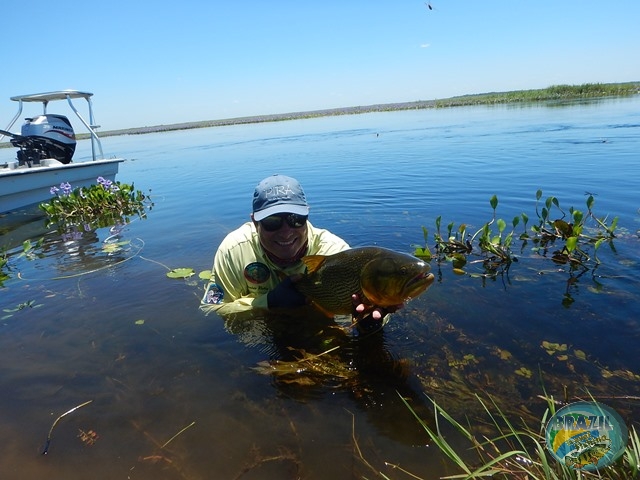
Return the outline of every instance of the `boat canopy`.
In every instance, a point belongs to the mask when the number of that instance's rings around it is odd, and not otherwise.
[[[83,92],[75,90],[64,90],[60,91],[56,91],[36,94],[22,95],[10,97],[10,100],[22,102],[38,102],[47,103],[53,100],[65,100],[68,98],[74,99],[79,98],[84,98],[88,100],[94,94],[89,92]]]
[[[87,129],[91,137],[92,151],[93,160],[97,160],[96,150],[96,146],[99,151],[99,158],[104,158],[101,142],[96,132],[100,125],[95,125],[91,100],[93,93],[74,90],[62,90],[35,94],[21,95],[10,97],[10,100],[19,102],[18,111],[5,130],[9,131],[21,114],[23,107],[23,103],[28,102],[32,103],[38,102],[43,104],[43,114],[47,114],[47,107],[49,102],[59,100],[66,100],[78,118]],[[71,99],[82,98],[86,100],[88,105],[89,118],[88,122],[81,116]],[[2,139],[4,135],[0,135],[0,140]]]

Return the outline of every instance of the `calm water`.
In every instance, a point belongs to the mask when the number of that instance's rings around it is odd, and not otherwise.
[[[462,108],[373,114],[110,138],[104,140],[105,151],[127,157],[117,178],[150,192],[156,204],[146,220],[134,221],[111,239],[107,230],[77,242],[63,243],[57,235],[47,235],[39,258],[11,257],[9,275],[0,291],[3,318],[0,327],[0,442],[0,470],[4,479],[158,478],[192,479],[373,478],[378,471],[392,478],[407,478],[384,464],[388,462],[427,479],[451,472],[398,398],[399,391],[425,419],[430,420],[429,396],[455,415],[480,413],[475,394],[491,393],[506,411],[538,423],[545,406],[538,394],[585,396],[586,389],[614,407],[631,423],[639,417],[638,400],[612,397],[640,396],[640,363],[636,354],[640,331],[640,282],[638,278],[640,212],[640,98],[580,104]],[[203,285],[195,276],[186,281],[167,279],[166,268],[191,267],[197,272],[210,268],[216,247],[226,234],[248,218],[254,184],[274,172],[298,177],[312,206],[312,223],[332,230],[354,246],[375,244],[407,252],[423,242],[422,225],[432,234],[437,215],[444,225],[466,223],[473,232],[491,218],[490,196],[499,196],[498,216],[508,221],[524,211],[535,222],[535,190],[558,197],[561,207],[585,210],[586,192],[596,193],[594,210],[598,216],[620,217],[614,250],[604,245],[599,254],[602,266],[577,278],[525,246],[507,276],[492,280],[453,275],[451,265],[431,263],[439,282],[395,316],[382,334],[358,338],[311,317],[226,323],[215,315],[205,316],[197,309]],[[318,354],[336,345],[335,368],[351,373],[348,379],[315,376],[313,385],[299,386],[254,370],[262,361],[293,358],[290,346]],[[54,429],[49,456],[39,454],[55,417],[90,399],[94,402],[63,418]],[[98,432],[96,444],[87,445],[78,437],[80,430]],[[546,353],[543,342],[567,344],[567,351]],[[0,150],[0,163],[13,154]],[[103,248],[119,240],[120,248]]]

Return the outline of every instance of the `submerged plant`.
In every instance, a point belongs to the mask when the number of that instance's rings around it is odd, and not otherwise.
[[[147,208],[152,208],[153,204],[148,196],[141,191],[135,189],[133,184],[128,184],[109,180],[98,176],[96,184],[86,187],[78,187],[74,189],[69,183],[64,182],[57,186],[53,186],[50,191],[53,197],[50,201],[40,204],[39,208],[46,213],[48,226],[55,225],[71,239],[82,236],[83,231],[87,232],[100,228],[129,222],[131,216],[136,215],[142,218],[146,217]]]
[[[42,246],[45,238],[40,238],[38,241],[34,242],[30,240],[25,240],[22,244],[22,250],[16,258],[24,257],[28,260],[33,260],[39,257],[40,253],[37,253]],[[8,274],[13,268],[9,261],[10,257],[7,247],[3,245],[4,246],[0,246],[0,287],[2,287],[5,281],[6,281],[12,277]]]

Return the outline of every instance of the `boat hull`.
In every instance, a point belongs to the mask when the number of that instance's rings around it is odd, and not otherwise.
[[[109,180],[114,181],[120,164],[124,159],[115,158],[101,160],[64,164],[52,159],[41,161],[42,165],[29,168],[6,168],[0,170],[0,213],[4,213],[49,200],[52,196],[50,190],[52,186],[58,186],[64,182],[68,182],[73,188],[95,184],[98,177],[102,177]]]

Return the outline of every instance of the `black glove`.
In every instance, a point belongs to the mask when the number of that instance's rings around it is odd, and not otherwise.
[[[288,277],[283,280],[272,290],[267,293],[267,302],[268,308],[293,308],[302,306],[306,304],[306,297],[296,289],[291,277]]]

